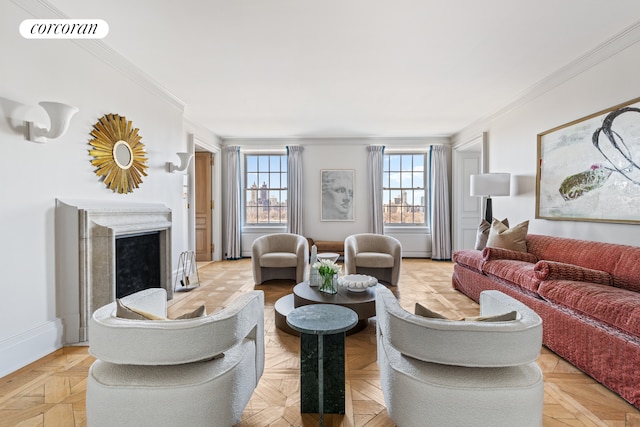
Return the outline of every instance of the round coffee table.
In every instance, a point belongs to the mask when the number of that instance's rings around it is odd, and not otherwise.
[[[276,301],[274,308],[275,314],[275,323],[278,328],[293,335],[298,335],[298,332],[291,329],[287,323],[286,318],[289,312],[298,307],[313,304],[333,304],[349,308],[356,312],[358,319],[356,326],[349,330],[347,336],[360,331],[367,327],[369,318],[376,316],[375,303],[376,290],[384,285],[379,284],[369,288],[362,292],[352,292],[343,287],[338,287],[338,293],[333,295],[318,291],[318,287],[313,287],[309,286],[309,281],[298,283],[293,289],[293,293],[285,296]]]

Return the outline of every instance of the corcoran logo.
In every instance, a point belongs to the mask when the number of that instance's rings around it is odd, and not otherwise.
[[[98,19],[26,19],[20,25],[19,30],[22,37],[29,39],[100,39],[105,37],[109,31],[109,26],[104,20]]]

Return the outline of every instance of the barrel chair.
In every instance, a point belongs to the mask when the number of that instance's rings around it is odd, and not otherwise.
[[[378,288],[376,297],[378,362],[384,398],[388,413],[396,425],[404,427],[439,426],[463,427],[472,426],[513,427],[542,426],[543,399],[544,389],[542,372],[536,362],[542,343],[542,321],[536,313],[520,302],[498,291],[483,291],[480,297],[480,316],[489,317],[510,313],[514,320],[502,321],[450,320],[413,314],[403,309],[396,298],[388,288]]]
[[[390,236],[368,233],[349,235],[345,240],[344,245],[344,261],[346,274],[363,274],[375,277],[381,282],[395,286],[399,281],[402,258],[402,250],[401,243],[396,239]]]
[[[97,309],[91,317],[89,330],[90,340],[89,352],[97,359],[90,368],[87,381],[86,410],[88,427],[127,426],[135,427],[214,426],[228,427],[237,424],[264,370],[264,296],[262,291],[252,291],[241,295],[224,308],[204,316],[180,320],[140,320],[117,317],[117,301]],[[164,289],[156,288],[140,291],[121,299],[121,304],[136,313],[144,313],[147,318],[167,318],[167,295]]]
[[[254,282],[259,285],[266,281],[276,279],[281,279],[294,280],[298,283],[304,281],[307,267],[309,260],[309,251],[308,240],[304,237],[300,235],[289,233],[274,233],[259,237],[252,243],[252,265]]]

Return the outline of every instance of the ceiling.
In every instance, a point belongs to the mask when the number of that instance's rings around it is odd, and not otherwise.
[[[109,36],[102,40],[185,103],[185,116],[224,138],[319,137],[396,137],[449,136],[484,118],[490,117],[528,93],[549,77],[640,21],[640,1],[634,0],[316,0],[212,0],[150,1],[112,0],[99,2],[82,0],[48,0],[67,17],[104,19],[110,26]]]

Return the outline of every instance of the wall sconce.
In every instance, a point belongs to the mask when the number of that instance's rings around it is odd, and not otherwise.
[[[37,127],[33,121],[25,121],[25,138],[30,141],[35,142],[46,142],[47,139],[55,139],[62,136],[68,128],[72,117],[78,110],[76,107],[62,103],[56,102],[45,102],[39,103],[49,116],[50,122],[50,126],[48,130],[44,128]]]
[[[177,172],[181,172],[185,171],[188,167],[194,154],[183,152],[178,152],[177,155],[180,159],[180,166],[176,165],[170,162],[167,162],[168,171],[172,173]]]
[[[510,173],[485,173],[487,174],[470,175],[470,196],[487,196],[485,212],[485,220],[491,224],[493,219],[491,196],[510,196]]]

